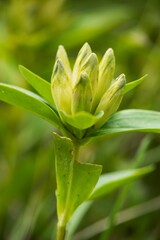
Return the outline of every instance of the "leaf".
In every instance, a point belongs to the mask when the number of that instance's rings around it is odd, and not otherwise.
[[[128,170],[111,173],[102,175],[101,176],[95,188],[91,194],[89,198],[90,199],[94,199],[98,197],[100,197],[112,191],[130,181],[141,177],[146,174],[152,172],[154,169],[153,165],[151,165],[149,166],[137,169],[132,170]]]
[[[59,128],[61,127],[61,124],[59,119],[57,115],[52,108],[47,105],[44,99],[43,99],[37,95],[29,91],[22,88],[6,84],[0,83],[0,100],[19,107],[23,107],[23,108],[32,112],[42,118],[46,120],[54,125]]]
[[[76,162],[75,157],[76,151],[72,142],[71,139],[54,134],[55,138],[55,147],[56,165],[57,187],[57,194],[58,214],[59,222],[65,225],[79,205],[83,203],[88,198],[96,184],[100,175],[102,168],[102,166],[84,163]]]
[[[26,80],[39,94],[51,104],[54,105],[54,103],[51,93],[51,84],[39,76],[29,70],[23,66],[20,65],[19,68],[21,73]]]
[[[95,136],[94,137],[98,136],[102,136],[110,134],[125,132],[149,132],[160,133],[160,112],[145,110],[140,110],[135,109],[131,110],[126,110],[120,111],[112,115],[112,116],[109,120],[109,121],[104,124],[103,127],[94,132],[93,131],[91,136]]]
[[[103,116],[104,112],[102,111],[101,110],[98,114],[94,115],[91,114],[87,112],[81,111],[83,112],[79,112],[73,115],[70,115],[62,111],[60,111],[60,113],[62,117],[65,121],[66,122],[70,125],[78,129],[82,129],[80,130],[86,129],[92,126]]]
[[[125,85],[124,91],[124,95],[125,94],[133,89],[143,82],[143,81],[147,76],[147,74],[145,75],[139,79],[131,82]]]

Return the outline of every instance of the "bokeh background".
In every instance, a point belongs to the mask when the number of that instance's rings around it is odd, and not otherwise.
[[[160,111],[160,2],[156,0],[136,0],[132,1],[122,0],[83,0],[79,1],[71,0],[0,0],[0,81],[33,90],[24,80],[18,71],[18,65],[21,64],[49,81],[51,75],[57,48],[59,44],[64,44],[72,64],[80,47],[87,41],[100,58],[109,47],[114,48],[116,59],[116,76],[122,72],[126,74],[127,82],[135,80],[147,73],[148,77],[139,87],[126,95],[121,105],[120,109],[136,108]],[[0,102],[0,240],[45,240],[54,239],[56,226],[56,208],[55,191],[56,187],[54,162],[53,139],[52,133],[54,127],[35,116],[21,109]],[[125,169],[132,168],[137,158],[141,158],[140,166],[152,163],[156,164],[156,170],[152,173],[133,183],[129,186],[119,209],[120,210],[141,204],[141,210],[146,207],[145,203],[160,195],[160,136],[156,134],[131,133],[127,134],[121,134],[96,141],[85,148],[82,153],[82,160],[104,164],[103,173]],[[160,210],[152,211],[153,203],[147,205],[149,213],[115,227],[110,236],[109,240],[119,240],[123,239],[132,240],[160,240]],[[77,232],[111,214],[111,211],[123,189],[119,190],[96,201],[92,207],[87,213]],[[81,239],[100,239],[100,234],[91,236]]]

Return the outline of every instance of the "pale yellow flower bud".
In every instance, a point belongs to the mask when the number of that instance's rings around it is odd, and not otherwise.
[[[100,101],[100,102],[96,110],[96,114],[97,113],[101,111],[104,111],[104,115],[103,115],[102,119],[99,120],[95,126],[95,128],[98,128],[102,126],[108,119],[111,115],[112,114],[117,110],[121,102],[124,92],[124,87],[126,82],[125,75],[123,74],[121,74],[111,86],[104,94]]]
[[[115,59],[113,50],[110,48],[109,48],[104,55],[99,65],[99,69],[98,84],[96,93],[95,97],[93,101],[92,112],[94,112],[96,107],[97,107],[99,101],[103,95],[104,93],[110,86],[114,76],[115,66]]]
[[[70,79],[69,79],[67,74],[61,61],[61,60],[58,59],[55,64],[53,72],[51,83],[51,90],[52,94],[56,107],[58,111],[62,110],[68,113],[71,113],[71,105],[72,91]]]
[[[76,59],[73,69],[72,80],[73,85],[74,87],[79,79],[80,71],[81,66],[84,64],[84,63],[88,57],[92,52],[92,51],[88,43],[85,43],[81,49],[80,50]]]
[[[84,64],[83,66],[82,64],[81,71],[85,71],[87,74],[89,78],[91,85],[93,98],[96,92],[97,85],[98,79],[98,59],[96,54],[95,53],[91,53],[87,59],[86,60]]]
[[[83,111],[90,112],[92,101],[92,97],[91,84],[88,75],[84,72],[82,72],[80,76],[79,82],[78,82],[74,88],[73,92],[72,105],[72,113],[75,114],[77,112]]]
[[[70,77],[71,79],[71,69],[68,57],[66,51],[62,45],[61,44],[58,48],[57,54],[56,57],[57,60],[60,59],[62,63],[66,73],[67,73],[69,79]]]

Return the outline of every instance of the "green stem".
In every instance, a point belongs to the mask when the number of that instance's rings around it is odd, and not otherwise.
[[[57,225],[57,236],[56,240],[64,240],[65,239],[66,227],[67,226],[62,226],[58,224]]]
[[[66,196],[66,203],[63,215],[64,216],[60,219],[59,220],[57,226],[57,236],[56,240],[64,240],[65,238],[66,229],[66,225],[68,221],[68,210],[70,206],[70,198],[71,184],[68,190],[68,196]],[[73,153],[74,157],[73,155],[74,160],[72,163],[70,167],[72,168],[71,175],[71,177],[72,179],[74,162],[75,161],[78,159],[79,149],[80,147],[78,143],[74,141],[73,144],[73,149],[74,149]]]

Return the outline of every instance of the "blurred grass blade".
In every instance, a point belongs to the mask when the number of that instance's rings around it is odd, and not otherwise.
[[[65,240],[69,240],[73,238],[72,237],[79,225],[84,216],[92,204],[92,201],[89,201],[85,202],[81,205],[79,207],[75,212],[71,218],[67,226],[67,228]]]
[[[120,111],[112,115],[112,116],[103,126],[103,127],[92,134],[93,137],[100,136],[117,133],[128,132],[149,132],[160,133],[160,112],[153,111],[147,110],[138,110],[135,109],[131,110],[126,110]]]
[[[54,105],[54,103],[51,93],[51,87],[50,83],[45,80],[39,76],[29,70],[23,66],[20,65],[19,68],[21,73],[26,80],[39,94],[51,104]]]
[[[147,74],[145,75],[139,79],[131,82],[125,85],[124,91],[124,95],[125,94],[133,89],[143,82],[143,81],[147,76]]]
[[[60,128],[61,125],[57,115],[52,108],[51,108],[46,104],[45,100],[40,97],[37,95],[29,91],[22,88],[6,84],[0,83],[0,100],[16,106],[21,107],[25,109],[30,111],[35,114],[51,123],[57,127]]]
[[[91,194],[89,198],[90,199],[94,199],[102,196],[112,191],[121,186],[122,186],[132,180],[139,178],[148,173],[152,172],[154,169],[153,165],[152,165],[138,169],[121,171],[108,174],[101,175],[97,184],[95,188]]]
[[[83,43],[87,40],[88,41],[89,41],[96,38],[100,35],[104,33],[109,32],[111,31],[125,22],[131,17],[132,13],[129,8],[125,6],[111,7],[108,6],[107,9],[103,8],[99,10],[93,11],[87,11],[76,15],[76,16],[75,20],[68,30],[60,34],[56,39],[57,45],[60,41],[61,42],[67,47],[73,47]]]
[[[26,206],[26,207],[23,212],[17,220],[14,225],[12,229],[11,231],[10,229],[8,240],[16,240],[29,239],[29,237],[32,233],[34,229],[35,225],[36,222],[43,207],[44,203],[42,200],[42,197],[40,192],[33,194],[33,195]]]
[[[135,219],[137,218],[160,210],[160,196],[157,197],[150,200],[140,204],[124,210],[116,214],[116,218],[115,225],[117,226],[119,225]],[[87,240],[92,238],[104,231],[106,228],[106,223],[109,223],[109,217],[102,219],[87,227],[76,234],[73,238],[73,240]]]
[[[115,219],[116,215],[121,209],[128,196],[130,195],[129,190],[132,189],[132,185],[131,184],[127,184],[127,185],[122,186],[122,190],[115,201],[113,206],[109,214],[109,220],[106,224],[106,228],[100,237],[100,240],[107,240],[113,231],[113,228],[115,224]],[[131,167],[136,168],[140,167],[143,162],[144,164],[144,162],[146,158],[146,151],[148,146],[150,142],[150,136],[147,135],[147,137],[145,137],[141,143],[135,156],[134,159],[133,164],[132,162]],[[134,189],[134,186],[133,187]]]

